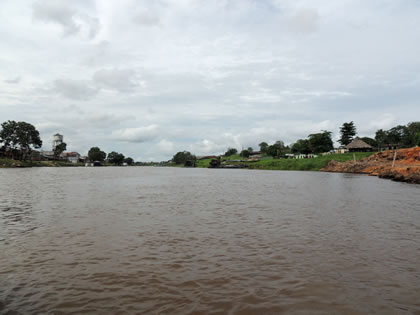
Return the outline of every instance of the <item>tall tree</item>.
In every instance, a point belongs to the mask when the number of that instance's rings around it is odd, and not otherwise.
[[[196,159],[196,157],[189,152],[188,151],[184,151],[182,152],[178,152],[173,156],[172,160],[175,164],[179,165],[181,164],[185,164],[185,162],[191,160],[191,161],[195,161]]]
[[[7,150],[15,148],[17,144],[17,133],[16,135],[17,129],[17,123],[18,122],[9,120],[7,121],[2,123],[0,133],[0,143],[3,143],[3,147]]]
[[[292,145],[291,150],[294,153],[308,154],[312,152],[311,151],[308,139],[299,139],[297,142]]]
[[[225,156],[230,156],[238,153],[237,149],[233,148],[228,148],[228,149],[225,154]]]
[[[40,148],[42,145],[42,141],[39,133],[33,125],[22,121],[21,122],[9,121],[2,123],[2,129],[0,132],[0,142],[3,143],[5,150],[12,150],[12,152],[18,151],[20,156],[24,159],[31,155],[32,148]]]
[[[120,165],[124,162],[124,158],[125,158],[123,154],[113,151],[108,154],[107,158],[109,162],[115,165]]]
[[[381,150],[382,145],[387,143],[387,132],[382,129],[380,129],[376,131],[375,135],[375,139],[378,145],[378,150]]]
[[[278,158],[284,155],[285,153],[286,148],[283,142],[283,141],[278,140],[280,141],[276,141],[273,145],[268,146],[266,153],[274,158]]]
[[[247,158],[249,157],[251,152],[247,149],[245,149],[241,151],[240,154],[241,157]]]
[[[269,145],[265,142],[262,142],[259,144],[260,150],[262,153],[266,153],[268,146]]]
[[[407,133],[406,138],[408,139],[407,144],[407,146],[413,146],[417,145],[416,142],[416,136],[419,132],[420,134],[420,122],[411,122],[407,124],[407,128],[406,133]]]
[[[386,132],[387,134],[387,139],[389,143],[390,144],[403,145],[409,142],[407,135],[407,127],[402,125],[398,125],[390,129]]]
[[[128,157],[124,159],[124,163],[127,163],[127,165],[131,165],[134,164],[134,160],[130,157]]]
[[[58,145],[56,145],[53,151],[55,161],[56,160],[57,160],[61,153],[63,153],[66,149],[66,145],[67,147],[66,143],[63,142]]]
[[[417,132],[414,138],[414,145],[416,146],[420,146],[420,132]]]
[[[329,152],[329,151],[333,150],[333,148],[332,133],[328,131],[321,131],[323,132],[309,135],[309,146],[312,152],[315,153]]]
[[[88,152],[88,157],[91,162],[97,161],[102,162],[105,160],[106,154],[103,150],[102,152],[99,147],[92,147]]]
[[[356,128],[352,120],[351,122],[347,123],[343,123],[343,124],[340,128],[340,132],[341,136],[338,142],[344,146],[350,144],[356,134]]]

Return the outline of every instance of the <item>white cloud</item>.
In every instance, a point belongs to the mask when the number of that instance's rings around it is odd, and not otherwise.
[[[389,129],[396,124],[405,124],[420,116],[419,61],[420,7],[412,1],[354,0],[333,1],[319,0],[273,0],[209,1],[187,0],[149,1],[126,0],[114,1],[92,0],[16,0],[0,2],[0,33],[2,40],[0,64],[0,117],[31,122],[40,128],[45,141],[50,142],[51,132],[64,132],[69,147],[84,151],[96,144],[108,152],[113,150],[136,157],[168,159],[177,151],[189,150],[198,155],[223,152],[229,147],[256,147],[261,141],[272,142],[282,140],[288,144],[324,129],[333,131],[336,138],[340,124],[353,120],[360,135],[373,136],[377,128]]]
[[[148,126],[143,127],[131,128],[127,128],[119,130],[113,132],[111,138],[115,140],[127,142],[140,143],[149,141],[154,139],[158,136],[159,132],[158,126],[153,124]]]
[[[169,141],[165,139],[161,139],[156,145],[159,152],[159,153],[170,156],[171,155],[173,155],[176,149],[175,146],[174,142]]]
[[[381,129],[389,129],[394,126],[395,126],[397,118],[392,114],[390,113],[384,113],[377,118],[371,121],[370,120],[369,126],[372,131],[374,130]]]

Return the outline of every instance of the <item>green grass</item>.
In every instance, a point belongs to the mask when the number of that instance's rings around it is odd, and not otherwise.
[[[316,158],[308,159],[279,159],[263,160],[253,163],[248,164],[249,169],[279,170],[291,170],[314,171],[318,171],[327,165],[329,161],[334,160],[339,162],[343,162],[348,161],[353,159],[353,153],[349,153],[345,154],[335,154],[320,156]],[[372,152],[361,152],[356,154],[356,160],[369,156],[373,154]]]
[[[250,162],[246,163],[249,169],[274,170],[291,170],[314,171],[318,171],[322,168],[326,166],[330,160],[335,160],[339,162],[344,162],[353,159],[353,153],[348,153],[346,154],[333,154],[329,155],[321,156],[311,159],[274,159],[268,156],[264,156],[260,161],[256,162]],[[197,160],[197,167],[205,168],[209,167],[210,159],[203,160]],[[373,152],[360,153],[356,153],[356,159],[358,160],[362,158],[367,157],[373,154]],[[222,160],[239,160],[242,158],[238,155],[234,155],[229,157],[222,157]],[[233,162],[230,164],[242,164]]]

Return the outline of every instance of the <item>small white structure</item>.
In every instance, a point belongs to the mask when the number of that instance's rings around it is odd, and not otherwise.
[[[52,151],[54,151],[57,146],[63,143],[63,135],[61,135],[57,133],[57,134],[54,135],[53,138]]]

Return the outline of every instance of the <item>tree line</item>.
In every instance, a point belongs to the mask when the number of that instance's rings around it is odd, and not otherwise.
[[[126,157],[121,153],[120,153],[113,151],[107,154],[98,147],[92,147],[88,152],[88,157],[90,161],[94,162],[98,161],[99,162],[104,162],[105,160],[110,163],[114,165],[122,165],[124,162],[128,165],[132,165],[134,164],[134,160],[130,157]]]
[[[259,149],[261,153],[276,158],[284,157],[287,153],[300,154],[317,154],[325,152],[330,152],[334,150],[334,143],[332,139],[332,131],[322,130],[321,132],[308,135],[308,137],[303,139],[299,139],[294,143],[289,146],[285,145],[283,141],[279,140],[270,145],[264,141],[259,144]],[[420,146],[420,122],[411,122],[406,125],[399,125],[387,130],[379,129],[375,134],[375,138],[365,137],[359,138],[378,150],[390,145],[403,148],[406,147]],[[340,137],[338,141],[343,147],[351,143],[357,134],[357,129],[353,121],[343,123],[340,129]],[[239,154],[242,158],[247,158],[255,152],[252,147],[239,151],[235,148],[230,147],[223,155],[227,157]],[[171,160],[176,164],[184,164],[186,160],[197,159],[194,155],[186,150],[175,154]]]
[[[0,133],[0,156],[2,156],[18,160],[26,160],[31,158],[33,150],[41,148],[43,143],[40,137],[39,131],[31,124],[26,122],[21,121],[17,122],[13,120],[9,120],[2,123]],[[113,151],[107,154],[98,147],[92,147],[87,154],[90,161],[95,161],[104,162],[106,159],[110,164],[119,165],[126,163],[129,165],[134,165],[134,160],[130,157],[125,157],[123,154]],[[55,160],[58,160],[60,155],[67,149],[67,144],[64,142],[54,147],[52,152]]]

